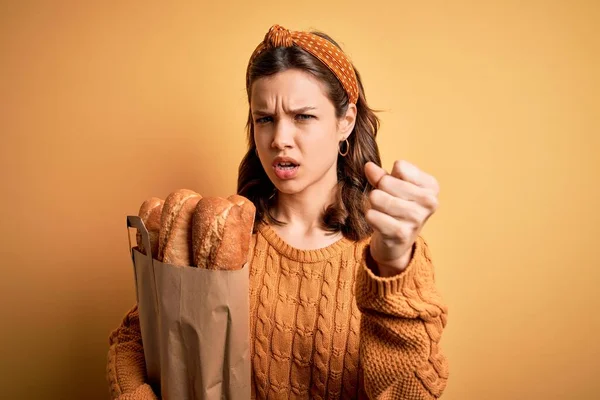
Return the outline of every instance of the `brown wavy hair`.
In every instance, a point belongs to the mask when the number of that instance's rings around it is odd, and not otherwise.
[[[346,156],[338,156],[337,169],[338,185],[335,201],[324,210],[320,223],[327,232],[341,232],[345,237],[352,240],[360,240],[370,235],[372,231],[364,216],[368,202],[368,193],[373,189],[364,175],[364,166],[369,160],[381,167],[380,153],[376,142],[376,136],[380,126],[380,122],[373,109],[368,106],[359,72],[354,68],[358,80],[359,96],[357,103],[357,117],[352,134],[348,137],[349,151]],[[297,69],[309,73],[324,83],[327,96],[334,105],[338,119],[345,115],[349,105],[348,95],[335,75],[320,61],[298,46],[272,48],[259,55],[249,67],[249,84],[247,88],[248,101],[250,105],[252,83],[258,79],[291,69]],[[248,145],[248,150],[239,166],[237,193],[249,199],[256,207],[256,218],[255,227],[263,220],[272,224],[284,224],[273,216],[272,210],[277,200],[277,191],[265,172],[257,155],[252,114],[250,108],[246,126]],[[339,45],[329,36],[321,32],[311,32],[326,39],[341,49]]]

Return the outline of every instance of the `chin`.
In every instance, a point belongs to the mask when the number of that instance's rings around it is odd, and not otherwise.
[[[285,194],[290,195],[296,194],[302,192],[306,187],[306,185],[301,183],[296,180],[287,180],[283,181],[279,180],[272,181],[274,185],[278,191]]]

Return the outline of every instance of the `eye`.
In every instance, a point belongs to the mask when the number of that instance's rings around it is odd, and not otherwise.
[[[306,114],[299,114],[295,117],[299,120],[307,120],[311,119],[316,118],[315,116]]]
[[[257,118],[255,121],[256,124],[264,124],[270,122],[272,122],[273,118],[269,116],[267,116],[265,117]]]

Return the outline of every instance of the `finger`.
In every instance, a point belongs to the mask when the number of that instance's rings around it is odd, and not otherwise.
[[[376,188],[381,178],[387,175],[387,172],[382,168],[377,165],[373,162],[366,162],[364,169],[365,175],[372,186]]]
[[[405,181],[391,175],[384,175],[379,181],[377,188],[384,191],[390,195],[410,201],[420,201],[425,194],[425,189],[417,186],[412,183]]]
[[[371,208],[395,218],[410,220],[418,220],[418,210],[419,206],[417,203],[397,197],[391,195],[383,190],[375,189],[369,193],[369,201],[371,205]]]
[[[437,194],[439,191],[439,186],[437,181],[433,176],[422,171],[417,167],[409,162],[404,160],[397,160],[394,164],[392,170],[391,175],[395,177],[406,181],[423,188],[430,189]]]
[[[365,217],[368,223],[376,230],[381,233],[382,236],[387,239],[391,239],[406,238],[412,233],[408,230],[412,230],[411,225],[400,221],[386,214],[376,210],[370,209],[365,213]]]

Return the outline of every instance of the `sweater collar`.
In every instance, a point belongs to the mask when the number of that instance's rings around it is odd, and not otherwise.
[[[352,244],[352,241],[344,237],[329,245],[322,248],[306,250],[295,248],[284,241],[271,226],[266,223],[262,223],[258,225],[258,231],[273,248],[279,253],[285,257],[292,260],[306,263],[323,261],[334,257],[339,254],[345,249]]]

